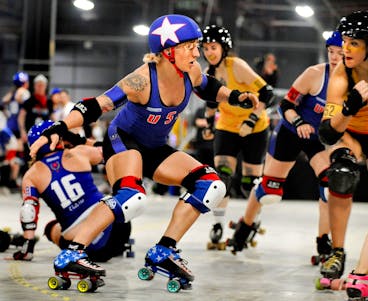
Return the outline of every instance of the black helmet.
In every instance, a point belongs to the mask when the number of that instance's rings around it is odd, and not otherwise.
[[[228,52],[232,47],[232,41],[231,36],[229,32],[226,28],[215,25],[207,25],[203,31],[203,36],[202,43],[204,43],[217,42],[221,44],[225,51],[226,52]]]
[[[363,39],[368,42],[368,12],[367,10],[365,11],[356,11],[345,17],[342,17],[338,25],[337,30],[343,35],[356,39]]]

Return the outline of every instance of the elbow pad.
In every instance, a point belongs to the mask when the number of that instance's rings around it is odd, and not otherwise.
[[[88,98],[76,103],[72,110],[72,111],[76,111],[80,112],[83,118],[83,125],[88,125],[93,122],[97,121],[98,118],[102,115],[102,111],[100,106],[96,98]]]
[[[194,92],[201,98],[207,101],[214,102],[216,102],[216,100],[219,89],[223,86],[220,81],[218,81],[215,77],[207,75],[202,74],[202,82],[200,86],[198,86],[194,87]]]
[[[290,109],[295,110],[296,110],[296,108],[295,104],[294,104],[286,99],[283,99],[280,103],[280,108],[283,116],[285,119],[285,112]]]
[[[258,91],[259,95],[259,100],[265,104],[267,108],[273,105],[275,97],[273,93],[273,89],[272,86],[268,85],[265,85]]]
[[[318,133],[319,133],[319,138],[322,143],[328,145],[332,145],[336,143],[343,135],[343,133],[336,131],[331,125],[331,119],[326,119],[321,122]]]

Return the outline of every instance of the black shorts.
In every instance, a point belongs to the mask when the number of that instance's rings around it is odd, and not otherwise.
[[[105,262],[113,257],[117,256],[122,255],[126,248],[130,238],[131,232],[131,222],[126,223],[122,223],[114,222],[112,225],[112,229],[109,238],[104,247],[97,250],[92,250],[87,252],[89,257],[93,261],[101,262]]]
[[[269,130],[267,127],[264,131],[248,135],[244,137],[239,136],[239,134],[221,130],[216,130],[215,134],[214,145],[214,156],[231,156],[236,158],[241,151],[243,162],[254,164],[263,164],[267,148],[268,139],[269,135]]]
[[[176,152],[177,150],[168,145],[164,145],[156,148],[148,148],[140,144],[131,136],[122,130],[117,128],[117,133],[120,139],[119,140],[121,147],[128,150],[133,149],[137,150],[141,154],[143,161],[143,176],[152,179],[154,173],[160,164],[167,158],[172,154]],[[103,145],[103,152],[105,163],[112,156],[117,153],[114,148],[110,139],[108,133],[105,134]]]
[[[295,161],[300,152],[303,151],[307,156],[309,160],[316,154],[326,149],[321,142],[317,139],[303,139],[285,127],[286,126],[281,125],[276,127],[272,134],[270,139],[268,152],[276,159],[280,161],[287,162]]]

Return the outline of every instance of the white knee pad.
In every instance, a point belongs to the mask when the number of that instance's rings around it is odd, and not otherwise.
[[[260,198],[259,201],[262,205],[267,205],[271,204],[278,203],[282,200],[282,197],[279,195],[271,194],[267,194],[269,195],[265,195]]]

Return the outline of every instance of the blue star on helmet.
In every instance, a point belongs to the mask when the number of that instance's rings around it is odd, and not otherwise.
[[[165,17],[162,23],[161,27],[159,27],[152,32],[153,35],[157,35],[160,36],[161,40],[161,45],[164,46],[167,40],[170,40],[176,43],[179,43],[179,40],[175,32],[179,29],[187,24],[182,23],[180,24],[171,24],[168,18],[166,17]]]

